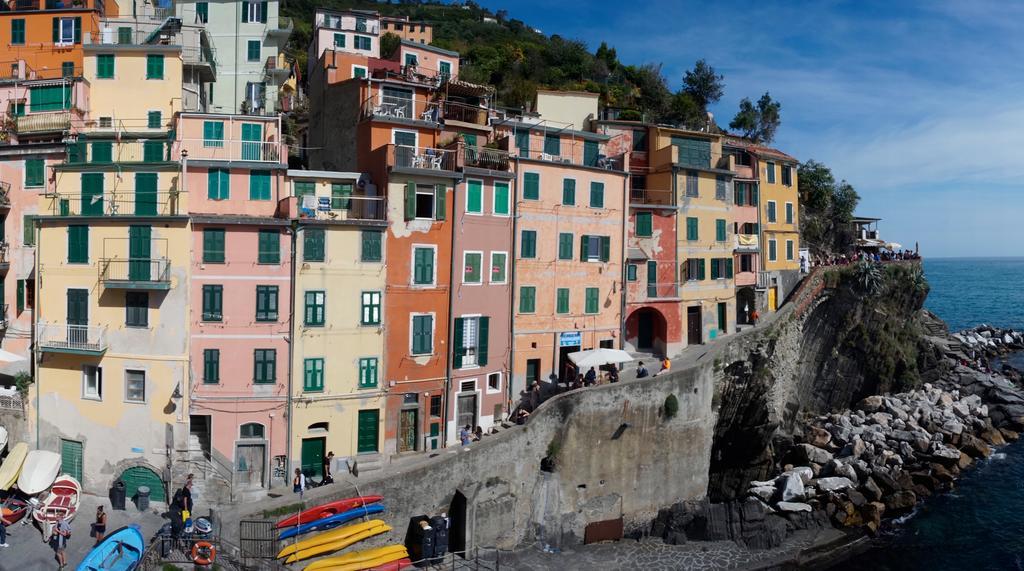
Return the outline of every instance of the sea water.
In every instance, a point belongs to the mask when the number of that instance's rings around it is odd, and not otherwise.
[[[933,496],[920,504],[911,517],[904,518],[903,523],[874,541],[872,548],[833,567],[837,571],[870,570],[882,571],[967,569],[971,571],[994,570],[1024,570],[1024,439],[1003,449],[966,472],[952,492]],[[995,326],[1024,330],[1024,258],[997,259],[941,259],[925,261],[925,271],[932,288],[925,306],[945,320],[953,331],[984,323]]]

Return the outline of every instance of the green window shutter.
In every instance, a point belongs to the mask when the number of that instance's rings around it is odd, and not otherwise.
[[[165,142],[161,140],[148,140],[143,142],[143,162],[160,162],[165,160],[164,149],[165,151]]]
[[[126,316],[125,322],[126,326],[139,327],[148,327],[148,319],[149,297],[148,292],[144,292],[128,291],[125,296]]]
[[[410,181],[406,183],[404,208],[405,212],[405,217],[406,221],[415,219],[416,207],[416,186],[415,182]]]
[[[573,248],[573,233],[560,233],[559,237],[558,256],[559,260],[572,260]]]
[[[415,315],[413,318],[412,351],[412,355],[422,355],[433,353],[432,332],[433,320],[432,316],[426,315]]]
[[[563,179],[563,185],[562,204],[565,205],[571,206],[575,205],[575,179]]]
[[[305,294],[305,307],[304,324],[307,326],[323,326],[325,323],[325,301],[326,293],[323,291],[307,291]]]
[[[118,44],[123,45],[132,44],[133,41],[132,36],[132,27],[123,26],[118,28]]]
[[[771,162],[766,162],[766,178],[768,183],[774,184],[776,181],[776,173],[775,164]]]
[[[520,257],[526,259],[532,259],[536,257],[536,231],[530,230],[522,230],[521,239],[521,253]]]
[[[353,192],[353,185],[348,183],[336,183],[331,185],[331,210],[348,210],[351,206],[352,201],[351,196]]]
[[[13,19],[11,22],[11,45],[25,45],[25,19]]]
[[[35,246],[35,232],[34,223],[36,216],[34,215],[23,215],[23,244],[26,246]]]
[[[68,227],[68,263],[88,263],[89,237],[89,227],[86,225],[72,225]]]
[[[270,173],[265,171],[252,171],[250,174],[250,200],[271,200]]]
[[[560,137],[556,134],[545,134],[544,143],[544,153],[553,156],[560,156]]]
[[[204,349],[204,365],[203,382],[206,384],[217,384],[219,381],[219,375],[220,353],[219,349]]]
[[[477,180],[469,180],[466,184],[467,191],[466,206],[466,211],[470,213],[483,213],[483,189],[482,182]]]
[[[627,281],[637,281],[637,264],[627,264],[626,275],[627,273]]]
[[[698,219],[694,217],[688,217],[686,220],[687,229],[686,227],[687,239],[689,241],[695,241],[699,239],[698,226]]]
[[[198,23],[208,23],[208,2],[196,2],[196,12]]]
[[[25,180],[25,187],[43,187],[45,180],[45,163],[43,159],[25,159],[25,166],[26,171]]]
[[[261,264],[276,264],[280,263],[280,233],[277,229],[265,230],[260,229],[258,233],[258,262]]]
[[[115,74],[115,56],[112,54],[99,54],[97,57],[97,78],[104,79],[113,79]]]
[[[758,193],[758,188],[755,183],[750,189],[750,204],[755,206],[759,204]]]
[[[463,283],[477,284],[482,283],[482,253],[464,253],[464,272]]]
[[[153,129],[158,129],[162,127],[162,115],[161,111],[149,111],[147,115],[147,127]]]
[[[699,259],[698,262],[698,273],[697,280],[705,280],[706,276],[705,270],[706,268],[705,259]]]
[[[160,80],[164,79],[164,56],[161,54],[149,54],[147,57],[147,68],[146,79]]]
[[[276,322],[278,319],[278,299],[279,291],[278,286],[270,286],[262,285],[256,287],[256,321],[261,322]]]
[[[570,292],[569,288],[558,288],[556,295],[556,313],[561,314],[568,314],[570,310],[569,302]]]
[[[19,314],[24,311],[25,307],[25,284],[26,280],[22,279],[18,279],[16,283],[16,300],[17,310]]]
[[[723,242],[727,240],[726,220],[722,219],[716,219],[716,241]]]
[[[334,46],[344,48],[345,44],[346,37],[344,33],[334,33],[333,38],[334,36]]]
[[[786,217],[786,224],[793,224],[794,218],[794,207],[792,203],[786,203],[785,207]]]
[[[533,286],[520,286],[520,296],[519,313],[533,313],[535,310],[535,298],[536,288]]]
[[[737,205],[746,205],[746,183],[738,182],[734,184],[734,203]]]
[[[59,43],[60,39],[60,17],[52,17],[52,41],[54,44]]]
[[[325,261],[325,230],[322,228],[316,228],[306,227],[303,232],[303,261],[310,262],[321,262]]]
[[[582,235],[580,242],[580,261],[587,261],[589,257],[589,235]]]
[[[223,132],[223,122],[219,121],[204,121],[203,128],[203,146],[207,148],[219,148],[223,147],[223,141],[224,137]]]
[[[74,20],[74,40],[73,40],[75,44],[81,44],[82,24],[82,17],[75,17]]]
[[[599,288],[590,288],[586,288],[585,305],[586,303],[585,312],[588,314],[594,314],[598,313],[599,307]]]
[[[254,349],[254,383],[272,383],[276,381],[276,349]]]
[[[304,379],[303,390],[310,392],[323,391],[324,369],[324,358],[308,358],[304,360]]]
[[[539,173],[527,172],[524,175],[524,185],[523,198],[527,200],[539,200],[540,177]]]
[[[98,140],[91,143],[92,156],[90,162],[97,163],[111,163],[113,155],[113,142],[107,141],[99,142]]]
[[[509,187],[508,183],[500,182],[494,182],[494,199],[493,210],[495,215],[509,215]]]
[[[770,223],[776,223],[776,203],[773,201],[769,201],[767,204],[767,221]]]
[[[601,261],[606,262],[610,260],[610,236],[603,236],[600,238],[601,248],[601,252],[600,257]]]
[[[258,62],[261,58],[261,42],[258,40],[249,40],[247,43],[247,60],[251,62]]]
[[[446,220],[446,195],[447,187],[443,184],[439,184],[435,186],[435,220]]]
[[[478,318],[477,360],[478,366],[486,366],[488,362],[489,338],[489,317],[483,316]]]
[[[222,321],[223,286],[219,285],[204,285],[202,289],[202,321]]]
[[[268,3],[266,0],[260,2],[259,23],[267,23],[268,7]]]
[[[293,185],[294,196],[300,199],[299,204],[301,205],[303,197],[308,195],[311,196],[315,194],[315,183],[306,181],[295,181]]]
[[[595,208],[604,208],[604,184],[600,182],[591,182],[590,187],[590,207]]]
[[[379,231],[365,230],[361,234],[361,260],[364,262],[378,262],[382,261],[382,239],[383,233]]]
[[[242,4],[241,21],[243,23],[249,23],[249,8],[250,2],[247,0],[243,0]]]
[[[208,169],[208,198],[214,200],[225,200],[229,198],[229,189],[230,175],[228,169]]]
[[[718,279],[720,277],[719,272],[719,259],[713,258],[710,262],[710,272],[711,276],[710,276],[712,280]]]
[[[491,276],[490,281],[493,283],[504,283],[506,280],[507,253],[492,253],[491,258]]]
[[[413,283],[416,285],[431,285],[434,281],[434,250],[431,248],[414,248],[414,254]]]
[[[359,388],[373,388],[377,387],[378,381],[378,362],[377,358],[360,358],[359,363]]]
[[[224,263],[225,259],[225,231],[222,229],[203,229],[203,263]]]
[[[649,212],[639,212],[636,216],[636,235],[640,237],[651,237],[653,234],[653,214]]]
[[[733,278],[733,264],[734,262],[732,258],[725,258],[725,276],[728,280]]]
[[[463,340],[465,329],[465,318],[454,318],[453,349],[453,366],[456,370],[462,368],[463,360],[465,355],[466,349],[464,345]]]

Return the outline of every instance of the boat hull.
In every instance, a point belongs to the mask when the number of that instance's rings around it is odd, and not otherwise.
[[[0,490],[9,490],[18,480],[22,468],[29,451],[28,444],[21,442],[12,447],[5,460],[0,466]]]
[[[280,552],[278,558],[286,558],[285,563],[292,563],[340,550],[366,539],[387,532],[393,529],[381,520],[372,520],[370,521],[352,525],[322,533],[314,537],[287,547]]]
[[[76,571],[132,571],[137,568],[145,550],[145,540],[138,526],[132,525],[111,532],[100,544],[93,548],[78,567]]]
[[[287,529],[282,531],[279,537],[281,540],[300,535],[313,531],[320,531],[332,528],[357,518],[383,512],[385,508],[378,504],[372,504],[370,505],[357,508],[328,517]]]
[[[390,545],[383,547],[356,552],[340,556],[328,558],[316,561],[305,567],[304,571],[328,570],[333,571],[355,571],[366,570],[404,559],[409,557],[406,547],[402,545]]]
[[[275,527],[279,529],[311,522],[359,507],[375,503],[382,500],[383,496],[361,496],[334,501],[307,509],[296,515],[281,520],[276,523]]]
[[[33,518],[41,525],[44,537],[49,537],[52,533],[52,529],[62,518],[70,522],[75,516],[79,506],[81,495],[81,486],[75,478],[65,474],[58,477],[51,488],[49,493],[38,508],[33,511]]]
[[[59,472],[61,459],[59,454],[53,452],[41,450],[32,450],[26,457],[17,481],[18,489],[26,495],[35,495],[47,490],[55,481]]]

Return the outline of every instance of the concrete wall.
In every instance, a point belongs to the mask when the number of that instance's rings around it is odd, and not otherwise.
[[[536,110],[544,119],[558,123],[572,125],[572,129],[581,130],[588,129],[587,120],[596,118],[598,113],[598,105],[599,95],[595,93],[556,91],[538,91],[536,97]]]
[[[166,132],[170,125],[174,113],[181,110],[182,100],[182,61],[179,47],[146,50],[142,47],[120,48],[115,44],[101,50],[90,48],[84,56],[85,76],[90,88],[89,118],[96,120],[100,117],[112,117],[115,128],[136,132],[146,130],[157,132]],[[98,54],[112,53],[114,57],[114,78],[97,78]],[[164,68],[163,79],[146,79],[148,55],[163,56]],[[158,128],[149,129],[147,119],[150,111],[160,111],[161,121]]]

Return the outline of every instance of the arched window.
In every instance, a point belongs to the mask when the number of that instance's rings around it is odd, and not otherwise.
[[[317,422],[309,425],[307,430],[310,432],[329,432],[329,422]]]
[[[240,438],[245,439],[262,439],[265,437],[264,426],[259,423],[247,423],[240,426]]]

